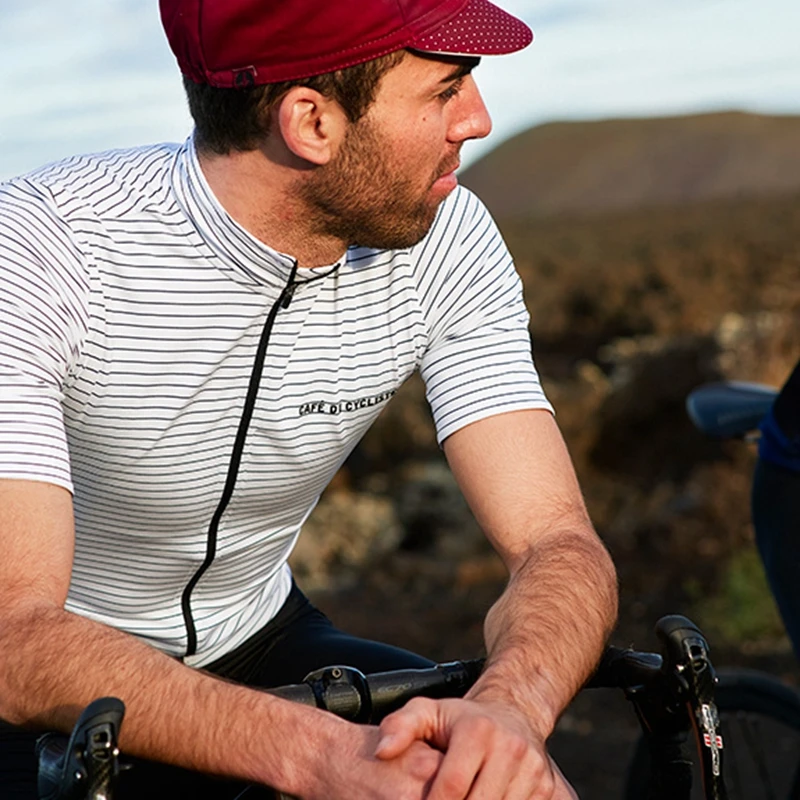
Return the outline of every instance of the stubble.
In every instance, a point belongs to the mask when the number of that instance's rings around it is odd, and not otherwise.
[[[430,197],[430,188],[441,172],[437,170],[423,186],[417,185],[387,158],[387,149],[371,123],[363,119],[350,127],[335,159],[316,170],[313,176],[299,184],[298,190],[309,213],[308,220],[311,233],[340,239],[348,245],[357,245],[378,249],[400,249],[413,246],[425,236],[433,223],[440,202]]]

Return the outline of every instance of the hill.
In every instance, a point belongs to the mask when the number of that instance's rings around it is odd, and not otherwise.
[[[665,206],[676,206],[711,200],[772,196],[800,191],[800,116],[766,116],[735,112],[691,116],[647,119],[623,119],[592,122],[556,122],[535,127],[508,140],[459,175],[462,183],[477,192],[497,218],[506,220],[537,217],[581,215]]]

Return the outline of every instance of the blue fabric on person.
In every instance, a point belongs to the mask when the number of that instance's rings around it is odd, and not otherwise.
[[[759,442],[759,456],[761,460],[774,464],[793,471],[800,472],[800,437],[788,437],[779,425],[774,414],[774,409],[771,409],[760,425],[761,436]]]
[[[800,562],[800,470],[788,469],[760,458],[756,466],[752,490],[752,515],[756,541],[770,586],[795,653],[800,660]]]
[[[756,466],[752,487],[751,508],[756,541],[769,583],[796,655],[800,658],[800,550],[800,360],[779,392],[770,411],[760,425],[759,460]]]

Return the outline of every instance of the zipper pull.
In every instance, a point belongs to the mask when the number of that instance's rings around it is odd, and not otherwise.
[[[283,293],[283,297],[281,301],[281,308],[288,309],[298,284],[294,282],[290,282],[285,288]]]

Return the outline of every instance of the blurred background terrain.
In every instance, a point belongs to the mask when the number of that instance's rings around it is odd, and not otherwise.
[[[687,392],[703,382],[727,378],[780,384],[800,353],[800,118],[731,113],[657,119],[547,124],[517,135],[468,168],[461,177],[491,208],[518,264],[530,313],[534,357],[574,460],[594,524],[618,564],[622,605],[614,643],[653,648],[652,625],[662,613],[685,613],[706,628],[717,663],[761,667],[795,683],[799,674],[756,557],[749,515],[749,485],[756,449],[748,443],[708,441],[692,428],[683,407]],[[414,377],[399,392],[325,494],[301,538],[293,562],[299,581],[338,623],[358,633],[391,641],[439,660],[471,656],[482,651],[482,615],[504,587],[505,570],[485,542],[449,474],[436,441],[421,382]],[[585,799],[613,797],[635,729],[622,699],[601,694],[579,698],[562,719],[552,744],[554,753]]]

